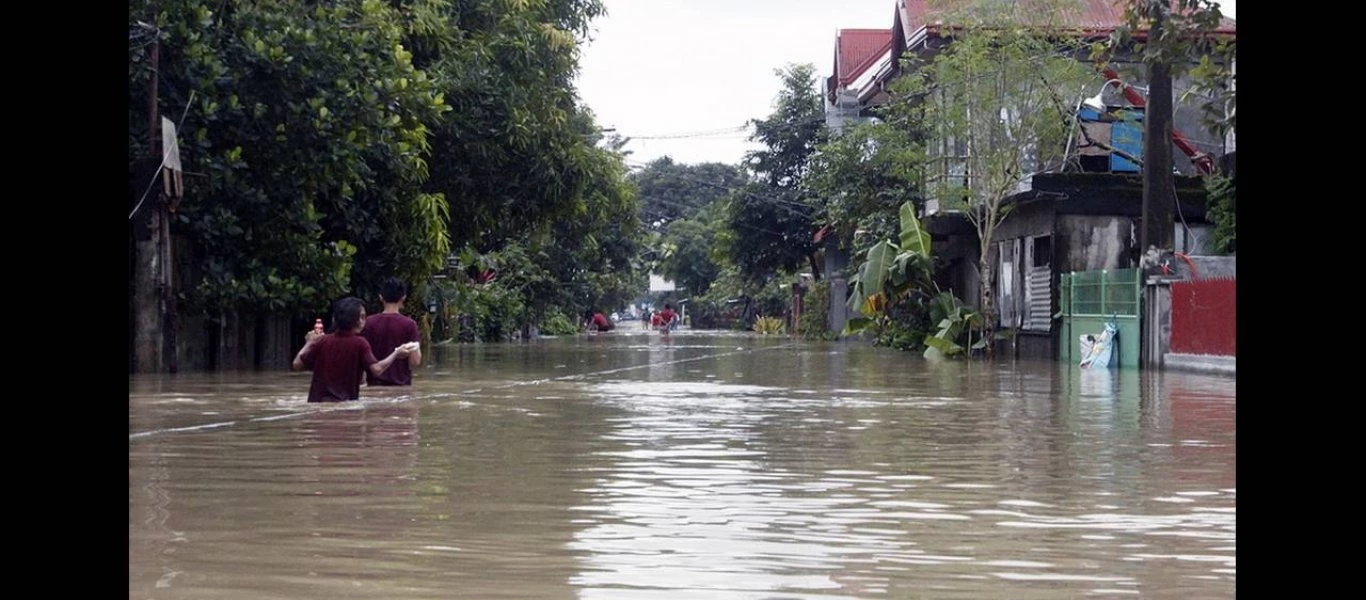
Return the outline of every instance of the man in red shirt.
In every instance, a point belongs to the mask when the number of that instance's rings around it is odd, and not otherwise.
[[[671,305],[666,303],[663,310],[655,315],[655,326],[660,328],[661,333],[668,333],[677,317]]]
[[[406,299],[406,287],[402,280],[390,277],[382,284],[380,298],[383,305],[383,312],[367,318],[365,327],[361,335],[368,341],[376,355],[385,355],[406,344],[416,344],[422,339],[417,321],[399,312]],[[421,349],[413,350],[411,346],[406,360],[397,361],[380,375],[367,374],[368,385],[389,386],[408,386],[412,384],[412,368],[421,365]]]
[[[365,311],[363,303],[358,298],[345,298],[336,304],[333,315],[334,334],[321,334],[311,330],[306,336],[306,343],[293,360],[292,366],[296,370],[310,369],[313,373],[307,402],[333,402],[359,399],[359,391],[362,373],[367,371],[374,375],[381,374],[397,360],[407,356],[407,348],[395,348],[384,360],[377,360],[371,350],[370,344],[359,334],[365,327]]]
[[[614,328],[614,324],[600,312],[588,311],[585,316],[589,319],[586,328],[590,331],[606,332]]]

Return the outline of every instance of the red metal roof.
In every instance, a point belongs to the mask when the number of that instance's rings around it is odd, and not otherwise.
[[[1119,0],[1071,0],[1068,7],[1059,13],[1060,21],[1054,25],[1098,33],[1106,33],[1125,23],[1123,2]],[[917,31],[942,19],[950,12],[970,4],[973,0],[897,0],[905,39],[910,40]],[[1216,33],[1236,34],[1236,24],[1232,19],[1224,18]],[[1033,13],[1043,16],[1044,12]]]
[[[861,74],[876,63],[892,46],[892,29],[841,29],[838,34],[835,75],[840,87],[847,87]]]

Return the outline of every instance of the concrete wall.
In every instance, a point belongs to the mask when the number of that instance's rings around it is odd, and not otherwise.
[[[282,315],[256,314],[241,315],[233,313],[211,317],[199,313],[181,303],[177,308],[175,354],[179,372],[195,372],[260,368],[273,369],[288,369],[295,352],[302,346],[303,334],[311,324]],[[173,236],[173,250],[175,290],[181,294],[199,284],[202,276],[200,261],[195,257],[192,245],[182,236]],[[130,284],[131,301],[135,302],[155,300],[148,292]],[[130,352],[138,352],[137,345],[130,345]],[[138,325],[134,317],[130,317],[133,326]],[[130,373],[137,367],[130,362]]]
[[[200,361],[200,370],[289,369],[294,354],[301,346],[309,324],[278,315],[244,315],[230,312],[219,319],[198,318],[201,327],[182,333],[182,356]]]
[[[1205,277],[1236,278],[1236,256],[1191,256],[1192,260],[1195,264],[1199,277]]]
[[[1056,332],[1047,332],[1019,331],[1012,340],[999,341],[996,348],[997,356],[1005,356],[1004,352],[1012,352],[1015,359],[1040,359],[1053,360],[1058,356],[1056,345],[1058,336]]]
[[[829,331],[838,333],[843,332],[849,317],[847,305],[850,262],[848,255],[839,247],[838,238],[834,235],[830,235],[825,240],[825,273],[830,285],[828,294],[827,327]]]
[[[1143,339],[1142,350],[1142,367],[1147,368],[1161,368],[1168,352],[1171,333],[1171,298],[1170,281],[1163,278],[1150,278],[1144,288],[1143,295],[1143,318],[1141,326]]]
[[[1058,217],[1058,228],[1054,243],[1055,271],[1061,273],[1108,269],[1135,268],[1133,252],[1138,232],[1136,220],[1126,217],[1077,215],[1062,215]]]
[[[1167,262],[1171,270],[1170,277],[1177,280],[1186,280],[1208,278],[1236,278],[1236,256],[1189,256],[1196,269],[1193,273],[1190,265],[1180,258],[1170,254],[1164,254],[1162,260]]]

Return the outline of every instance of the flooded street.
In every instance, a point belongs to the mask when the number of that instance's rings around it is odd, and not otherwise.
[[[517,344],[436,348],[409,389],[362,389],[363,402],[307,405],[308,373],[272,372],[130,377],[129,418],[129,590],[131,599],[350,598],[812,599],[827,598],[1232,598],[1236,587],[1236,393],[1232,377],[1128,371],[1088,372],[1056,362],[928,363],[913,354],[869,347],[685,330],[666,337],[626,327],[618,332]]]

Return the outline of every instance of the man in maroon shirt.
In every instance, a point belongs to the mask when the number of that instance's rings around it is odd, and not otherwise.
[[[313,373],[307,402],[330,402],[358,400],[362,372],[381,373],[397,360],[407,356],[406,348],[395,348],[384,360],[377,360],[371,350],[370,344],[360,334],[367,322],[363,303],[358,298],[346,298],[337,303],[333,312],[334,334],[322,334],[311,331],[306,335],[306,343],[293,360],[292,366],[295,370],[310,369]]]
[[[663,310],[658,313],[654,316],[654,324],[662,333],[667,334],[672,327],[677,316],[671,305],[666,303]]]
[[[585,312],[586,322],[585,328],[589,331],[606,332],[614,329],[614,324],[600,312],[595,312],[590,310]]]
[[[406,287],[402,280],[390,277],[382,284],[380,298],[383,305],[382,313],[369,317],[362,335],[369,343],[376,355],[384,355],[406,344],[416,345],[422,338],[416,321],[399,312],[406,299]],[[421,349],[413,350],[409,351],[406,360],[397,361],[381,374],[367,374],[368,385],[393,386],[408,386],[412,384],[412,368],[421,365]]]

